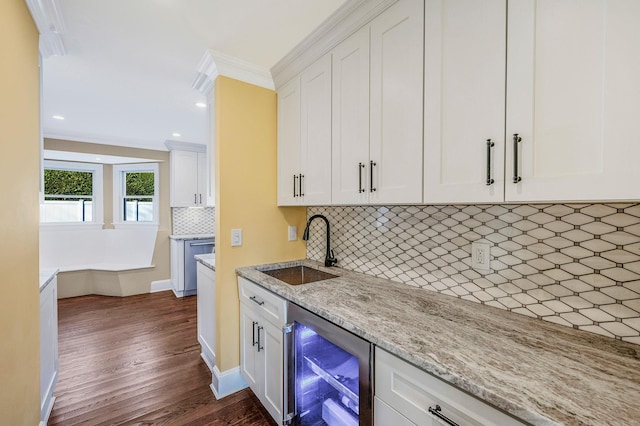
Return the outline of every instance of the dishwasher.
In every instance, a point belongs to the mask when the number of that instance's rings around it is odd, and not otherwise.
[[[184,296],[188,296],[197,294],[197,262],[194,256],[197,255],[211,253],[214,247],[214,239],[202,239],[184,240]]]

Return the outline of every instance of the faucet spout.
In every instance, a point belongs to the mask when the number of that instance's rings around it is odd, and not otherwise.
[[[328,220],[325,216],[320,214],[316,214],[309,218],[303,233],[302,238],[303,240],[308,241],[309,237],[309,232],[310,226],[313,220],[317,219],[321,219],[325,222],[326,226],[326,245],[325,266],[328,267],[334,266],[337,262],[337,260],[335,257],[330,245],[330,225]]]

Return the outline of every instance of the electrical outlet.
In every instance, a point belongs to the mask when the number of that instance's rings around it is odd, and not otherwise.
[[[288,241],[296,241],[297,239],[297,226],[288,226]]]
[[[488,243],[473,242],[471,247],[472,263],[471,267],[477,270],[486,272],[490,271],[490,244]]]
[[[242,229],[232,229],[231,232],[231,246],[233,247],[242,245]]]

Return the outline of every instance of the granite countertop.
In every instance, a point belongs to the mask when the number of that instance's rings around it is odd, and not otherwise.
[[[208,254],[195,255],[194,258],[200,263],[212,270],[215,271],[215,254],[213,253],[206,253]]]
[[[640,346],[555,324],[395,282],[337,268],[325,268],[318,262],[303,260],[277,264],[238,268],[238,274],[358,335],[424,370],[529,423],[536,425],[617,425],[640,424]],[[341,276],[337,278],[293,287],[260,271],[303,264]]]
[[[175,240],[187,240],[206,239],[215,238],[214,234],[187,234],[183,235],[170,235],[169,238]]]
[[[60,270],[57,268],[41,268],[39,274],[39,288],[40,292],[51,282],[58,272]]]

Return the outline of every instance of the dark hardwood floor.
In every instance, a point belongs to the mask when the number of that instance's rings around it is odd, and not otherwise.
[[[85,296],[59,300],[59,338],[60,374],[54,394],[56,399],[48,425],[255,425],[276,425],[253,393],[247,389],[217,401],[209,388],[211,374],[199,356],[200,347],[197,341],[196,296],[178,299],[169,291],[126,297]]]

